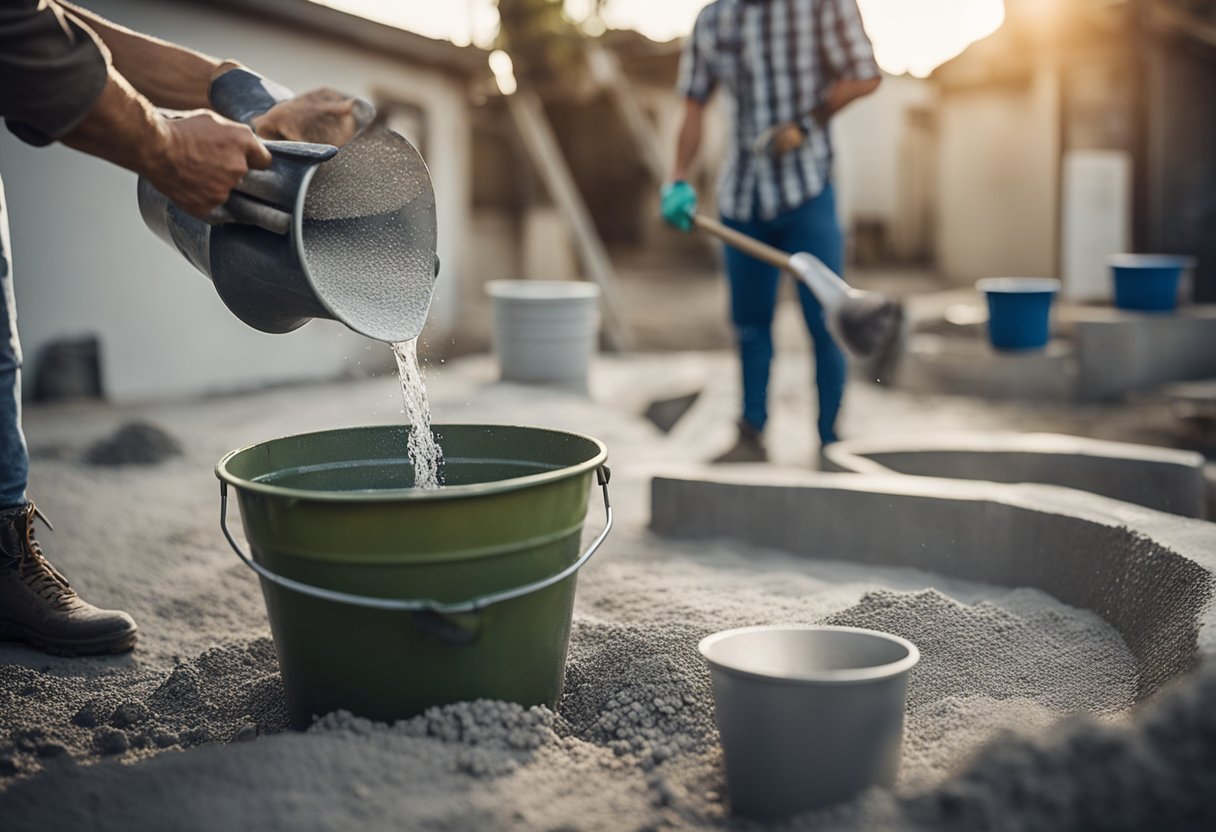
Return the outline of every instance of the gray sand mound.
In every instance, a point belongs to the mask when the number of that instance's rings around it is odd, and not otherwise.
[[[49,821],[97,829],[158,828],[347,828],[356,819],[362,828],[560,828],[564,829],[717,828],[729,823],[707,671],[695,645],[713,630],[767,621],[823,620],[889,629],[919,642],[926,657],[912,675],[904,772],[897,794],[878,792],[842,811],[795,825],[865,828],[921,820],[929,827],[957,828],[1008,808],[1005,776],[986,773],[1045,755],[1076,755],[1086,740],[982,756],[963,778],[951,780],[967,757],[1003,730],[1026,732],[1076,710],[1106,718],[1129,707],[1135,687],[1134,664],[1121,640],[1103,621],[1032,590],[989,590],[991,598],[968,605],[936,591],[892,591],[827,584],[796,573],[776,573],[741,590],[737,574],[679,561],[649,564],[651,581],[638,585],[636,563],[606,564],[586,590],[573,633],[565,694],[558,713],[497,702],[460,703],[388,727],[342,713],[321,718],[306,734],[287,732],[238,746],[232,742],[282,731],[287,722],[271,645],[265,639],[213,649],[158,676],[118,672],[89,681],[12,667],[0,668],[0,699],[9,718],[1,745],[1,814],[32,830]],[[1124,730],[1087,725],[1069,730],[1108,744],[1142,742]],[[1093,783],[1069,782],[1059,799],[1080,801]],[[22,698],[41,703],[27,721],[18,712]],[[201,743],[186,754],[165,753]],[[63,799],[46,804],[48,789]],[[1007,743],[1005,749],[1040,747]]]
[[[109,436],[97,441],[85,451],[84,460],[93,466],[152,465],[183,454],[183,450],[179,441],[163,429],[150,423],[135,421],[125,424]]]
[[[1047,832],[1071,830],[1210,830],[1216,827],[1216,686],[1216,666],[1209,666],[1188,678],[1145,708],[1136,721],[1126,725],[1100,725],[1079,717],[1044,735],[1030,739],[1010,736],[987,746],[964,773],[929,793],[903,801],[892,827],[970,830],[1033,830]]]
[[[4,714],[0,743],[0,780],[36,773],[53,759],[66,756],[81,761],[117,755],[128,761],[145,758],[169,749],[242,739],[284,730],[288,724],[273,646],[267,638],[240,645],[227,645],[211,649],[191,661],[179,663],[168,675],[145,671],[92,675],[58,675],[18,666],[0,666],[0,713]]]

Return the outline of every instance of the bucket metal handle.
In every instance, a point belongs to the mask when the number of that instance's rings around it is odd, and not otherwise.
[[[608,487],[610,471],[607,465],[601,465],[596,470],[598,483],[602,489],[606,525],[578,559],[563,570],[534,582],[510,589],[479,596],[464,602],[445,603],[430,599],[390,599],[340,592],[287,578],[257,563],[239,547],[227,523],[227,482],[220,481],[220,522],[223,533],[233,550],[246,565],[261,577],[282,587],[322,600],[379,610],[449,616],[480,612],[491,606],[528,595],[559,583],[579,571],[594,555],[606,539],[613,525],[613,514]]]

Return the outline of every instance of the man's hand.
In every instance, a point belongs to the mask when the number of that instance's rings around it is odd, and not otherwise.
[[[232,189],[250,169],[264,169],[271,164],[271,154],[247,126],[228,120],[209,111],[197,111],[182,118],[163,121],[162,140],[150,154],[144,174],[153,185],[184,211],[201,219],[227,200]]]
[[[257,135],[266,140],[284,140],[319,143],[341,146],[351,139],[359,126],[356,118],[354,100],[332,89],[324,88],[308,92],[276,105],[262,115],[252,119]]]
[[[684,232],[692,231],[694,217],[697,205],[697,194],[692,185],[683,180],[677,180],[663,185],[660,192],[660,209],[662,217],[666,222]]]
[[[165,119],[113,68],[106,86],[92,109],[79,125],[61,139],[64,144],[86,153],[112,162],[145,177],[172,201],[192,215],[201,218],[228,199],[231,190],[250,168],[267,168],[271,161],[271,154],[247,126],[225,119],[209,111],[198,111],[176,120]]]
[[[799,147],[806,138],[806,134],[801,126],[794,122],[790,122],[780,126],[773,136],[770,148],[773,155],[779,157]]]

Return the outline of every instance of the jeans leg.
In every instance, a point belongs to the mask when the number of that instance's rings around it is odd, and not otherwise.
[[[763,430],[767,421],[767,391],[773,354],[772,325],[776,305],[779,273],[777,269],[725,246],[725,263],[730,289],[732,322],[735,326],[741,365],[743,393],[743,420],[758,431]],[[736,222],[723,217],[724,224],[751,236],[763,238],[765,234],[764,224],[757,222]]]
[[[815,375],[819,404],[817,427],[822,446],[837,441],[836,422],[842,404],[847,375],[847,366],[844,354],[828,330],[824,312],[818,300],[805,284],[798,280],[798,293],[807,327],[811,337],[815,358]],[[822,193],[793,212],[788,223],[783,224],[780,246],[788,251],[806,251],[816,256],[835,272],[843,276],[843,238],[837,217],[833,190],[830,183]]]
[[[21,375],[22,354],[18,337],[11,257],[11,249],[2,180],[0,183],[0,306],[0,416],[0,510],[25,504],[29,467],[28,452],[21,426]]]

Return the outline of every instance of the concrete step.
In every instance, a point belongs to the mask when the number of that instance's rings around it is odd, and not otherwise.
[[[897,371],[896,384],[902,389],[920,393],[966,395],[992,399],[1010,399],[1040,401],[1068,401],[1074,398],[1076,387],[1076,364],[1070,343],[1053,340],[1045,350],[1025,352],[997,352],[983,337],[949,336],[921,333],[911,336]]]

